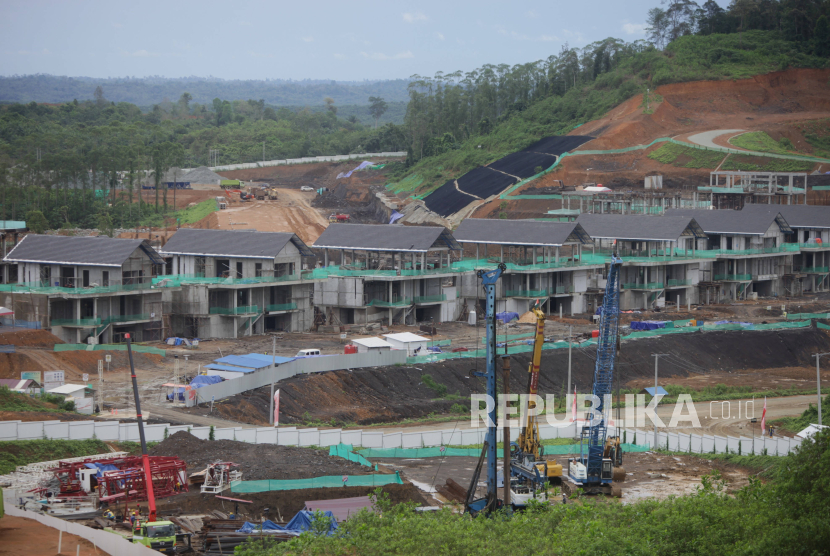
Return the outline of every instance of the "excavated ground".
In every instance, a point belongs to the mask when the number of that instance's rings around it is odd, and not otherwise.
[[[484,378],[470,376],[473,370],[484,371],[482,359],[455,359],[436,363],[360,369],[297,376],[279,382],[281,422],[286,424],[314,420],[323,422],[369,424],[424,417],[434,413],[448,413],[455,403],[468,407],[470,394],[485,392]],[[672,355],[661,364],[660,375],[664,378],[684,378],[704,372],[722,374],[772,368],[808,367],[813,353],[830,350],[830,335],[818,330],[793,331],[743,331],[682,334],[640,339],[624,343],[616,366],[622,385],[653,377],[653,353],[666,353]],[[257,424],[267,424],[270,388],[261,388],[218,402],[214,410],[228,419]],[[543,354],[539,394],[562,394],[567,380],[568,350],[545,350]],[[597,348],[573,349],[573,381],[578,391],[587,391],[591,387]],[[525,370],[529,364],[529,353],[512,356],[511,392],[525,392],[527,387]],[[450,396],[442,399],[424,381],[427,374],[438,384],[446,386]],[[749,372],[745,384],[754,385],[753,375]],[[193,408],[192,412],[206,412],[207,408]]]

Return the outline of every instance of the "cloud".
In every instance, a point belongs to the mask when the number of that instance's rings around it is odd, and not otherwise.
[[[388,60],[405,59],[414,58],[414,54],[408,50],[393,55],[389,55],[382,53],[377,52],[369,53],[365,52],[361,52],[361,55],[365,58],[375,60]]]
[[[305,36],[307,37],[302,37],[302,41],[308,43],[315,41],[313,36]]]
[[[445,36],[441,33],[440,32],[436,32],[436,36],[439,40],[443,41],[445,40]]]
[[[340,53],[336,53],[333,55],[335,59],[341,60],[345,60],[348,59],[344,54]]]
[[[411,23],[415,23],[429,20],[422,12],[408,12],[401,14],[405,22]]]
[[[49,49],[45,48],[40,52],[44,55],[50,55],[51,53],[51,51]]]
[[[533,10],[530,10],[526,12],[526,14],[529,18],[533,18],[534,19],[540,16],[539,15],[539,14]]]
[[[523,33],[520,33],[497,26],[496,30],[498,34],[509,37],[514,40],[520,41],[541,42],[552,42],[560,40],[556,36],[544,34],[537,36],[530,36]]]
[[[112,22],[111,25],[114,28],[119,29],[123,28],[123,24],[116,22]]]
[[[646,24],[638,23],[626,23],[622,25],[622,29],[626,34],[631,35],[644,35],[645,33]]]

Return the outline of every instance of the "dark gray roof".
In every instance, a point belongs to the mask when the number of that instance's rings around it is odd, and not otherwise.
[[[146,253],[154,263],[160,264],[164,261],[149,244],[148,240],[112,238],[105,236],[91,236],[85,237],[27,234],[3,260],[11,262],[21,262],[99,266],[121,266],[137,248]]]
[[[793,228],[830,228],[830,206],[802,205],[784,205],[746,204],[741,212],[758,213],[775,213],[779,211],[789,226]]]
[[[314,243],[314,247],[322,248],[367,250],[372,251],[410,251],[423,252],[433,249],[451,249],[458,250],[462,249],[449,230],[441,226],[406,226],[398,224],[392,225],[348,224],[331,224]]]
[[[724,210],[680,209],[667,209],[664,216],[694,218],[707,234],[723,234],[764,235],[774,222],[778,224],[781,230],[786,233],[792,231],[786,220],[777,212]]]
[[[309,248],[296,234],[288,232],[269,232],[217,230],[190,228],[181,228],[172,237],[158,252],[165,255],[227,256],[225,257],[274,259],[289,242],[293,243],[297,248],[302,256],[314,256]]]
[[[593,239],[612,239],[642,241],[675,241],[684,236],[706,237],[702,229],[694,219],[689,217],[681,217],[634,215],[602,214],[581,214],[576,220]]]
[[[570,243],[591,243],[591,239],[580,224],[573,222],[553,222],[529,220],[476,219],[468,218],[463,220],[453,234],[457,241],[461,243],[484,243],[514,245],[545,246],[558,246]]]

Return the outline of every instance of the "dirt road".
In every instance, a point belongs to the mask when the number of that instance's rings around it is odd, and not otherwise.
[[[328,225],[327,219],[316,209],[311,206],[311,202],[317,194],[313,192],[304,192],[294,189],[278,189],[278,201],[250,201],[215,213],[218,228],[223,230],[236,229],[253,229],[266,232],[294,232],[307,244],[313,243]]]

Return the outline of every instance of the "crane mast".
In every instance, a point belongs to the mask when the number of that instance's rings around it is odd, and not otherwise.
[[[596,417],[582,429],[580,444],[580,455],[578,459],[569,460],[568,475],[570,482],[581,488],[587,493],[617,494],[617,489],[612,488],[612,481],[617,480],[624,480],[625,473],[621,466],[622,456],[618,437],[607,439],[606,402],[610,400],[618,341],[619,313],[620,269],[623,261],[613,253],[612,255],[602,307],[597,346],[597,353],[592,392],[596,404],[594,408]]]

